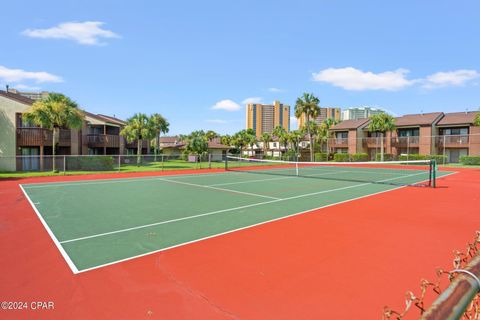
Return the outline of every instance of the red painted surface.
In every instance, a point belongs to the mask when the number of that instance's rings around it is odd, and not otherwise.
[[[0,182],[0,301],[54,301],[55,311],[0,311],[0,319],[17,319],[33,318],[50,319],[372,319],[380,319],[385,304],[395,309],[403,308],[405,290],[418,292],[420,278],[433,278],[436,266],[451,267],[452,249],[463,249],[479,227],[480,169],[469,169],[439,180],[439,188],[404,188],[297,216],[84,273],[73,275],[18,187],[19,183],[92,179],[132,176],[151,176],[152,173],[121,174],[35,178]]]

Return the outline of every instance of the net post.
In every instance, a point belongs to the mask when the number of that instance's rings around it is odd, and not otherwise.
[[[434,160],[432,160],[432,184],[433,188],[436,188],[436,161]]]
[[[63,172],[65,176],[66,173],[66,157],[64,154],[63,159]]]
[[[296,172],[296,176],[299,176],[299,171],[298,162],[298,158],[296,162],[295,161]]]
[[[226,154],[225,157],[225,171],[228,171],[228,154]]]
[[[119,154],[118,157],[118,172],[122,171],[121,170],[121,154]]]

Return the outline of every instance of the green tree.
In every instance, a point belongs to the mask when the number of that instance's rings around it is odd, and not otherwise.
[[[476,126],[480,126],[480,112],[476,114],[474,121],[474,125]]]
[[[288,150],[288,132],[281,126],[277,126],[273,129],[272,133],[274,136],[278,138],[280,144],[284,146],[285,152],[289,151]]]
[[[229,135],[224,135],[220,137],[220,141],[223,145],[230,146],[231,146],[232,137]]]
[[[320,100],[311,93],[304,93],[303,96],[298,98],[295,105],[295,115],[298,119],[303,115],[305,116],[306,130],[309,138],[310,156],[310,161],[314,162],[314,143],[310,128],[308,124],[312,118],[314,120],[317,116],[320,110],[319,104]]]
[[[161,115],[157,113],[155,113],[150,116],[149,121],[149,125],[151,130],[154,137],[155,143],[154,151],[155,157],[155,162],[157,159],[157,155],[160,149],[160,137],[161,133],[167,133],[169,130],[169,122]]]
[[[199,131],[195,131],[191,133],[187,136],[182,136],[182,141],[186,142],[185,151],[188,154],[192,154],[196,155],[198,160],[197,163],[200,162],[201,167],[201,160],[208,151],[208,138],[206,133],[202,130]]]
[[[326,142],[327,154],[330,153],[329,150],[329,140],[331,137],[331,129],[334,125],[338,124],[338,121],[334,119],[330,118],[328,118],[323,121],[323,122],[320,129],[319,128],[319,132],[322,136],[324,142]]]
[[[256,143],[256,138],[255,131],[252,129],[248,129],[246,130],[242,130],[236,133],[233,137],[232,141],[237,148],[240,149],[240,155],[243,156],[243,149],[247,146],[254,146],[252,145]]]
[[[210,130],[206,132],[206,136],[209,141],[213,141],[212,140],[219,137],[219,134],[212,130]]]
[[[83,111],[79,109],[77,103],[66,96],[58,93],[51,93],[45,98],[34,103],[22,116],[24,120],[46,129],[52,130],[52,153],[53,157],[52,166],[53,171],[56,171],[55,161],[56,149],[61,128],[70,129],[79,129],[82,127],[84,119],[84,115]]]
[[[263,144],[264,157],[266,155],[269,148],[269,143],[272,142],[272,137],[270,133],[266,132],[261,135],[260,140]]]
[[[137,165],[140,165],[141,159],[143,140],[147,139],[148,140],[153,137],[153,133],[152,129],[150,125],[149,117],[145,114],[141,113],[136,113],[126,121],[127,123],[125,127],[121,130],[120,134],[125,137],[128,142],[137,141]]]
[[[295,130],[288,133],[287,132],[287,137],[288,141],[293,147],[297,156],[297,160],[298,159],[299,149],[300,140],[304,137],[304,132],[303,134],[302,130]]]
[[[371,132],[376,132],[380,133],[381,149],[381,161],[384,161],[384,136],[387,131],[393,131],[395,128],[395,118],[387,113],[379,113],[381,114],[372,115],[370,118],[370,122],[367,129]]]

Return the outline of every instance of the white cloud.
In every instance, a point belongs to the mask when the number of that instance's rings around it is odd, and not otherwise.
[[[262,97],[249,97],[251,98],[247,98],[242,101],[242,104],[259,103],[263,102],[262,101]]]
[[[425,78],[423,88],[433,88],[449,86],[460,86],[464,85],[468,82],[475,79],[480,78],[480,73],[475,70],[469,70],[461,69],[463,70],[458,70],[446,72],[437,72]]]
[[[227,99],[219,101],[216,104],[211,107],[211,109],[216,110],[235,111],[237,111],[241,109],[241,106],[235,102],[231,100]]]
[[[100,27],[105,23],[97,21],[86,21],[84,22],[70,22],[62,23],[54,27],[46,29],[27,29],[22,32],[23,35],[35,38],[50,39],[66,39],[75,41],[80,44],[85,45],[101,45],[105,43],[100,42],[100,38],[119,38],[120,36],[109,30],[103,29]]]
[[[269,90],[267,91],[278,93],[278,92],[282,92],[283,90],[278,88],[272,87],[267,89]]]
[[[220,124],[226,124],[227,122],[226,120],[218,119],[208,119],[205,121],[209,123]]]
[[[27,71],[20,69],[10,69],[4,66],[0,66],[0,79],[6,82],[19,82],[27,80],[35,81],[36,83],[53,82],[61,82],[63,81],[61,77],[45,72],[35,72]]]
[[[387,71],[379,73],[367,72],[350,67],[344,68],[329,68],[312,74],[314,81],[325,82],[344,89],[356,91],[371,90],[386,90],[390,91],[399,90],[411,85],[417,81],[415,80],[408,80],[405,76],[409,71],[405,69],[399,69],[392,71]]]

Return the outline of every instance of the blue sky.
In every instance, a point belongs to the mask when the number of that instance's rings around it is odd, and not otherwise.
[[[171,134],[186,133],[196,129],[212,129],[222,133],[231,133],[245,127],[244,101],[261,101],[269,103],[276,99],[293,106],[297,97],[304,92],[312,92],[320,98],[322,106],[346,107],[367,105],[383,108],[397,115],[420,112],[477,110],[480,106],[480,2],[476,1],[170,1],[91,1],[12,1],[2,5],[0,24],[2,43],[0,53],[0,86],[8,84],[12,87],[62,92],[74,99],[86,110],[126,118],[137,112],[162,114],[171,122]]]

